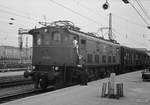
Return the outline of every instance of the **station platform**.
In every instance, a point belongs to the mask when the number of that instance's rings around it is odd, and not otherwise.
[[[62,89],[57,90],[52,92],[44,93],[39,95],[33,96],[28,97],[5,103],[1,104],[4,105],[150,105],[150,82],[143,81],[141,78],[141,71],[136,71],[138,72],[134,72],[121,75],[115,77],[115,80],[118,82],[122,82],[124,87],[124,97],[122,97],[119,99],[105,98],[101,97],[102,89],[102,83],[108,81],[108,78],[99,80],[93,82],[89,82],[87,86],[82,86],[78,85]]]

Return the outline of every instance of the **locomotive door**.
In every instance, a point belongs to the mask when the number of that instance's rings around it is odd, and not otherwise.
[[[81,66],[82,65],[86,65],[86,54],[87,56],[86,51],[86,42],[87,44],[86,39],[82,38],[80,38],[80,42],[79,46],[81,47],[79,47],[80,59],[79,57],[80,61]]]
[[[79,42],[79,36],[77,35],[71,35],[71,39],[72,43],[71,41],[72,45],[72,49],[71,47],[72,51],[72,60],[73,66],[77,66],[79,62],[78,55],[79,51],[78,47],[79,49],[79,44],[78,46]],[[64,80],[66,81],[63,81],[67,84],[68,84],[74,81],[74,78],[72,77],[75,77],[74,71],[76,70],[74,69],[69,68],[71,67],[66,67],[65,70],[65,75]]]

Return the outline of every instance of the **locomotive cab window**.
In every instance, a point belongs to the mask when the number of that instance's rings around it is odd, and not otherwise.
[[[43,35],[43,39],[44,45],[49,45],[50,43],[49,39],[50,41],[50,38],[48,34],[45,35]]]
[[[68,34],[64,34],[63,37],[64,42],[68,41],[69,39],[69,35]]]
[[[33,44],[36,46],[38,46],[42,44],[42,38],[40,34],[36,34],[38,35],[34,35],[33,40]]]
[[[52,40],[56,41],[60,41],[61,40],[61,36],[60,32],[56,31],[55,30],[52,34]]]
[[[50,38],[48,34],[43,34],[45,35],[41,34],[38,34],[34,36],[33,40],[33,44],[36,46],[45,45],[49,45],[50,44],[49,40]]]
[[[81,40],[81,48],[84,49],[86,48],[86,40],[82,39]]]

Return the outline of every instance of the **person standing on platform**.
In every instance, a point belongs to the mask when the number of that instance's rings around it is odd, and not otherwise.
[[[87,85],[88,78],[86,69],[84,65],[82,65],[80,69],[80,85]]]

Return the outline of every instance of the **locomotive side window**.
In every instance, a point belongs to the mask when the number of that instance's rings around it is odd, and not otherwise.
[[[111,56],[108,56],[108,63],[111,63]]]
[[[99,53],[100,49],[100,43],[98,42],[96,42],[96,51],[98,51]]]
[[[69,35],[67,34],[65,34],[63,38],[64,41],[68,41],[69,39]]]
[[[92,54],[88,54],[87,57],[87,61],[88,63],[92,63],[93,61],[93,55]]]
[[[116,59],[114,55],[113,57],[113,63],[117,62],[116,61]]]
[[[95,55],[95,63],[99,63],[99,55]]]
[[[43,34],[43,39],[44,45],[49,45],[50,43],[50,38],[48,34],[44,35]]]
[[[52,34],[52,40],[56,41],[60,41],[61,40],[61,36],[60,32],[56,31],[55,30]]]
[[[84,49],[86,48],[86,40],[82,39],[81,40],[81,48]]]
[[[102,57],[102,63],[106,63],[106,56],[104,54]]]

